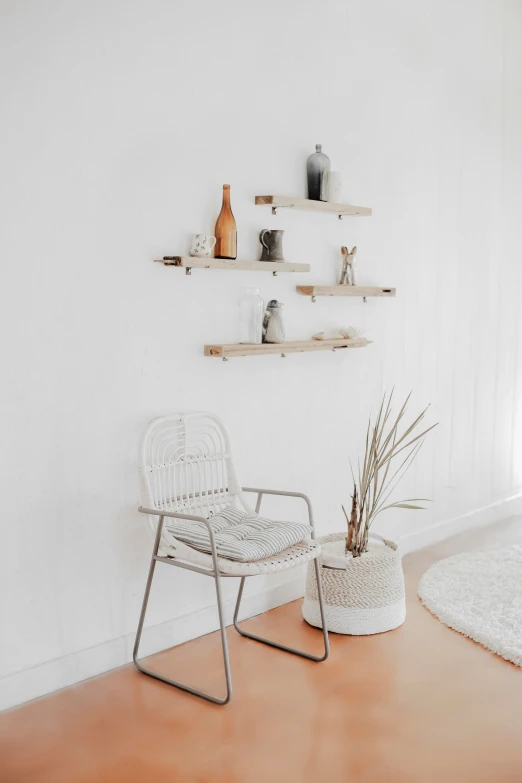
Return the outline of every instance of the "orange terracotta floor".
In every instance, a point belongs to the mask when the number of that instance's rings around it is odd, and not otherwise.
[[[404,558],[408,595],[407,623],[395,631],[371,637],[331,636],[332,650],[330,660],[319,665],[263,646],[228,629],[235,693],[229,706],[217,707],[153,680],[126,666],[0,715],[0,783],[196,783],[294,783],[352,781],[394,783],[522,783],[522,671],[441,624],[422,607],[415,594],[419,577],[431,563],[451,553],[522,540],[522,523],[516,518],[483,530],[468,533]],[[218,635],[212,634],[152,657],[156,666],[166,673],[219,692],[221,685]],[[250,630],[314,650],[320,650],[320,632],[307,626],[301,618],[298,601],[247,621]]]

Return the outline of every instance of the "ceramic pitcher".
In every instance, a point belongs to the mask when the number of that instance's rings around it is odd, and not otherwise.
[[[216,238],[213,236],[202,234],[195,234],[192,238],[189,252],[189,256],[196,257],[210,258],[214,247],[216,243]]]
[[[283,303],[274,300],[270,300],[264,313],[263,326],[263,342],[268,343],[283,343],[285,339],[285,332],[282,317],[282,311]]]
[[[263,248],[260,260],[263,261],[284,261],[283,250],[282,245],[284,230],[273,230],[265,229],[260,232],[260,241]]]

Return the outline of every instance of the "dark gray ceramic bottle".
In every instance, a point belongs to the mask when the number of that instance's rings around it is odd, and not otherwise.
[[[316,152],[310,155],[307,161],[308,198],[313,200],[328,201],[328,191],[330,164],[330,160],[328,156],[322,152],[322,145],[316,145]]]

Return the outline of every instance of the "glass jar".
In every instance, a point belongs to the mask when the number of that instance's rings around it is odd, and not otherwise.
[[[259,293],[259,287],[247,287],[242,289],[241,296],[239,302],[240,317],[239,340],[240,344],[262,344],[262,328],[264,308],[264,303]]]

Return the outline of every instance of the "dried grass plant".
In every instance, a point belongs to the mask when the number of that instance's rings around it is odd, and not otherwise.
[[[385,393],[377,416],[373,425],[370,417],[367,430],[365,455],[362,468],[358,460],[357,480],[351,465],[354,485],[350,517],[342,505],[348,526],[345,551],[354,557],[358,557],[367,551],[369,530],[377,515],[388,508],[400,508],[412,510],[425,509],[419,502],[430,502],[424,498],[412,498],[396,502],[387,502],[417,455],[424,442],[425,436],[438,424],[434,424],[417,434],[419,428],[429,407],[423,410],[412,423],[400,432],[401,423],[406,413],[411,393],[407,397],[396,417],[392,418],[393,389],[390,394]]]

